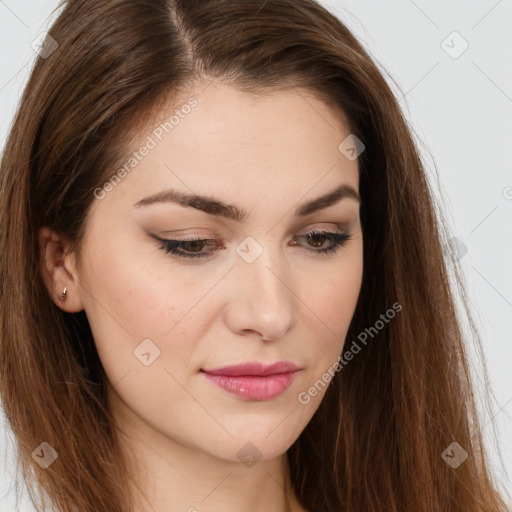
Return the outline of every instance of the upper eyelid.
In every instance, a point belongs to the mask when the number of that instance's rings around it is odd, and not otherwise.
[[[155,235],[150,236],[160,243],[173,243],[177,245],[181,243],[196,242],[216,242],[220,239],[217,237],[201,237],[187,238],[162,238]],[[349,230],[342,230],[332,231],[325,229],[321,229],[311,228],[305,232],[295,236],[292,238],[301,238],[311,233],[331,235],[340,237],[346,237],[348,241],[352,236],[352,232]],[[212,245],[218,245],[216,244],[209,244]]]
[[[338,233],[342,234],[350,231],[351,222],[345,223],[334,223],[325,222],[302,229],[296,236],[302,236],[312,231],[317,232]],[[185,241],[192,241],[225,238],[220,234],[212,231],[202,234],[192,232],[181,235],[175,232],[166,230],[162,232],[162,236],[167,236],[170,240]],[[190,228],[191,230],[200,228]],[[185,238],[175,238],[182,236]]]

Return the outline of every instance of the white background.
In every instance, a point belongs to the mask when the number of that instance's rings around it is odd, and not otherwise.
[[[482,337],[494,395],[491,414],[482,413],[485,438],[490,443],[493,424],[499,436],[498,451],[489,444],[492,465],[502,485],[512,490],[512,269],[512,187],[512,149],[512,0],[397,0],[384,2],[375,0],[325,1],[322,4],[338,15],[364,44],[387,77],[418,137],[424,159],[428,165],[434,191],[442,195],[452,232],[469,250],[460,260],[468,286],[468,293]],[[18,101],[35,56],[31,44],[38,34],[49,27],[48,18],[57,4],[57,0],[0,0],[0,148],[2,148]],[[16,488],[12,470],[14,464],[12,439],[0,409],[0,511],[13,511]],[[457,53],[463,43],[454,30],[470,45],[459,57],[453,59],[444,49]],[[33,510],[27,502],[22,501],[22,512]]]

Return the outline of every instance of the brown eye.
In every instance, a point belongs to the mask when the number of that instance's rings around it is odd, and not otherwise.
[[[312,250],[311,252],[321,253],[323,254],[337,251],[340,247],[345,245],[348,240],[350,240],[350,235],[347,233],[336,233],[324,231],[311,231],[297,238],[306,238],[310,247],[322,247],[326,241],[330,241],[331,245],[322,249]]]
[[[206,246],[215,246],[217,250],[223,248],[222,244],[218,241],[213,239],[178,240],[163,239],[153,236],[160,244],[159,248],[171,254],[186,258],[202,258],[207,257],[208,253],[216,252],[211,250],[207,251],[201,250]]]
[[[159,248],[168,253],[184,258],[206,258],[209,254],[225,248],[219,240],[211,239],[176,240],[166,239],[162,239],[153,235],[151,236],[160,243]],[[297,238],[307,238],[308,246],[318,248],[322,247],[326,242],[330,242],[329,246],[319,249],[309,249],[311,252],[324,254],[328,253],[335,252],[350,239],[350,235],[346,233],[336,233],[324,231],[311,231]],[[211,250],[202,250],[208,246],[213,246],[217,249]],[[295,241],[291,245],[298,245]]]
[[[312,233],[314,234],[307,235],[309,240],[312,244],[315,247],[320,247],[324,244],[327,239],[327,237],[322,233]]]

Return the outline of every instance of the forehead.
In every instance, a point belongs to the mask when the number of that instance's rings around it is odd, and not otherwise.
[[[278,201],[284,193],[298,203],[301,199],[318,196],[344,183],[358,190],[358,163],[347,159],[338,147],[351,132],[339,112],[305,90],[274,91],[257,95],[241,91],[224,84],[210,83],[187,91],[162,106],[127,153],[126,177],[109,194],[109,201],[127,200],[132,206],[143,198],[169,188],[186,193],[215,196],[230,203],[249,204],[253,197],[266,201]],[[274,199],[271,191],[278,191]]]
[[[287,162],[298,167],[318,167],[326,159],[337,160],[340,153],[338,146],[351,131],[341,114],[307,91],[299,89],[276,91],[256,95],[244,92],[222,83],[209,83],[184,92],[161,108],[161,114],[154,118],[152,126],[147,127],[141,138],[142,142],[149,134],[157,145],[144,160],[173,162],[180,167],[194,167],[194,162],[208,162],[209,176],[213,170],[256,170],[265,175],[265,168],[276,172],[281,164]]]

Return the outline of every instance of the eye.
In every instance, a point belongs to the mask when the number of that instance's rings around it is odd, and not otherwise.
[[[202,247],[207,246],[213,246],[219,250],[225,247],[215,239],[204,239],[196,238],[189,240],[181,240],[163,239],[153,236],[160,243],[159,248],[171,254],[186,258],[202,258],[206,257],[208,253],[215,252],[213,251],[201,251]]]
[[[337,252],[339,248],[345,245],[351,238],[348,233],[343,233],[324,231],[318,231],[312,230],[297,238],[306,237],[307,241],[313,243],[314,247],[322,246],[326,240],[331,242],[330,246],[311,251],[313,252],[325,254],[326,253]],[[291,245],[297,245],[295,242]]]
[[[225,248],[221,241],[214,239],[204,239],[196,238],[189,240],[184,240],[162,239],[152,235],[159,243],[159,248],[168,253],[184,258],[206,258],[209,253],[216,252]],[[311,252],[324,254],[337,252],[340,247],[344,246],[351,237],[348,233],[341,233],[325,231],[317,231],[313,230],[295,238],[304,238],[318,249],[306,249]],[[214,246],[214,250],[207,251],[201,250],[207,246]],[[327,241],[331,245],[319,249]],[[291,245],[295,246],[299,244],[294,240]]]

